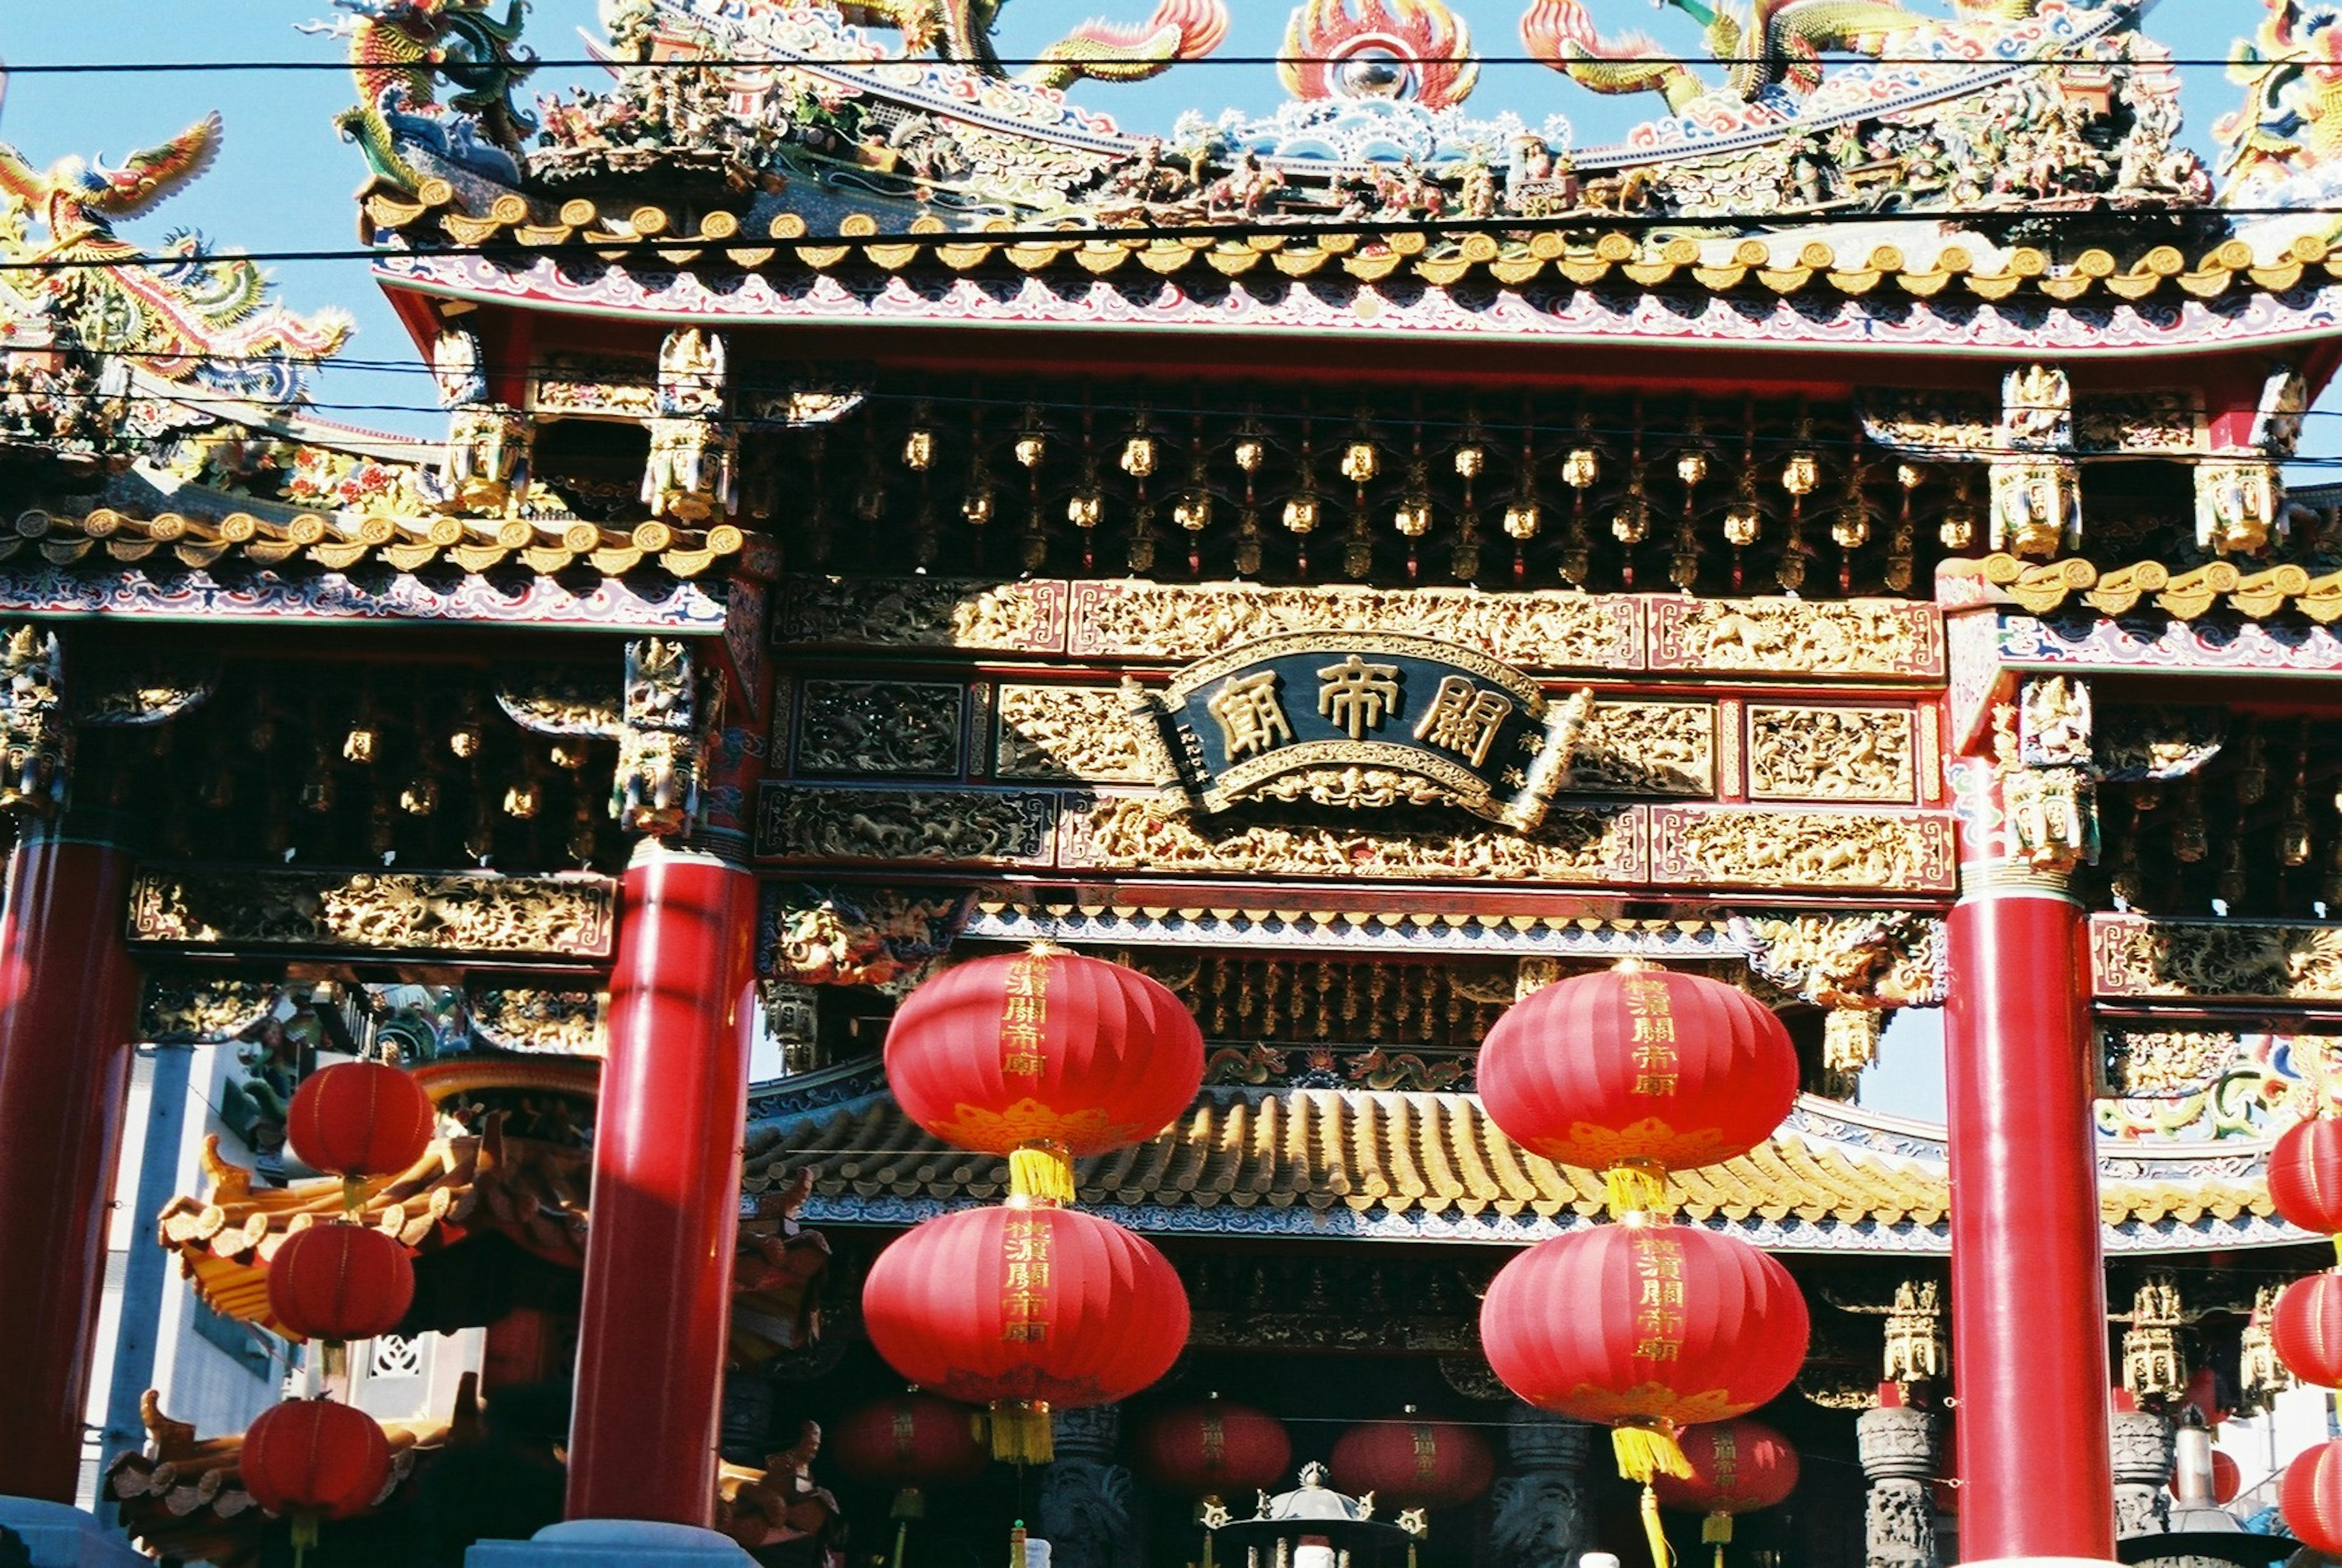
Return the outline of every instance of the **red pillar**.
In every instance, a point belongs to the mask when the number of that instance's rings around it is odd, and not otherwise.
[[[135,974],[124,943],[132,857],[118,844],[35,827],[11,856],[5,912],[0,912],[0,1493],[71,1504],[76,1493],[115,1178],[135,1050]]]
[[[1953,1362],[1957,1400],[1963,1562],[2051,1557],[2112,1562],[2116,1542],[2109,1442],[2107,1333],[2094,1134],[2085,925],[2079,907],[2055,891],[2023,884],[1965,897],[1951,915],[1947,1063],[1951,1192]]]
[[[748,871],[717,857],[645,841],[625,877],[616,959],[612,978],[607,1053],[597,1111],[566,1513],[572,1519],[622,1519],[708,1526],[715,1500],[716,1447],[736,1231],[748,1063],[741,1001],[749,983],[756,890]]]

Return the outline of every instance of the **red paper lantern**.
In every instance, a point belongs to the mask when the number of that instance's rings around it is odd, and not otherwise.
[[[2288,1532],[2307,1546],[2327,1556],[2342,1555],[2342,1441],[2327,1442],[2297,1456],[2286,1470],[2279,1487],[2279,1508]]]
[[[825,1448],[845,1473],[858,1480],[907,1489],[971,1481],[982,1473],[989,1461],[972,1430],[972,1411],[941,1399],[919,1394],[906,1394],[861,1407],[826,1434]]]
[[[338,1342],[372,1338],[394,1331],[412,1305],[415,1280],[408,1249],[382,1231],[355,1224],[317,1224],[287,1236],[268,1263],[266,1280],[271,1317],[278,1329],[293,1337]]]
[[[1721,1545],[1733,1540],[1732,1516],[1778,1505],[1794,1492],[1799,1478],[1799,1463],[1795,1448],[1774,1429],[1754,1420],[1741,1419],[1690,1427],[1680,1433],[1680,1447],[1694,1473],[1688,1478],[1660,1473],[1652,1483],[1662,1506],[1706,1515],[1702,1541]]]
[[[2270,1323],[2271,1340],[2279,1360],[2294,1375],[2308,1384],[2328,1388],[2342,1387],[2342,1273],[2328,1272],[2296,1280],[2278,1296]]]
[[[2217,1505],[2225,1506],[2234,1502],[2242,1492],[2242,1473],[2237,1462],[2225,1452],[2216,1450],[2212,1456],[2212,1482],[2214,1501]]]
[[[1134,1467],[1154,1484],[1178,1495],[1199,1498],[1239,1496],[1273,1487],[1285,1478],[1292,1462],[1292,1445],[1284,1424],[1274,1416],[1252,1408],[1215,1399],[1163,1412],[1149,1420],[1137,1435]]]
[[[261,1413],[246,1433],[238,1464],[244,1489],[270,1513],[295,1516],[300,1532],[314,1534],[314,1521],[348,1519],[372,1506],[388,1483],[391,1457],[385,1433],[371,1417],[349,1405],[321,1400],[285,1402]]]
[[[351,1177],[398,1174],[414,1166],[425,1154],[436,1125],[431,1099],[410,1074],[381,1062],[350,1062],[329,1066],[305,1079],[297,1089],[287,1115],[287,1135],[298,1158],[315,1169]]]
[[[1518,1254],[1499,1272],[1484,1299],[1480,1319],[1485,1353],[1493,1370],[1512,1391],[1535,1406],[1577,1419],[1620,1428],[1622,1472],[1646,1483],[1655,1473],[1646,1459],[1679,1469],[1680,1454],[1671,1441],[1660,1443],[1655,1455],[1635,1433],[1668,1440],[1678,1428],[1744,1415],[1781,1393],[1794,1379],[1806,1354],[1810,1322],[1800,1291],[1786,1269],[1764,1252],[1736,1238],[1695,1225],[1643,1224],[1599,1227],[1564,1234]]]
[[[2342,1234],[2342,1121],[2320,1119],[2297,1124],[2281,1135],[2270,1153],[2267,1180],[2277,1212],[2288,1223],[2320,1235]]]
[[[1050,1457],[1048,1410],[1116,1403],[1150,1385],[1167,1371],[1186,1343],[1190,1315],[1184,1288],[1168,1261],[1146,1241],[1112,1223],[1073,1210],[1012,1206],[962,1211],[926,1221],[888,1246],[873,1265],[864,1289],[863,1320],[875,1348],[906,1380],[950,1399],[993,1407],[994,1454],[1016,1463],[1043,1463]]]
[[[1496,1461],[1488,1443],[1472,1429],[1446,1422],[1406,1418],[1354,1425],[1340,1437],[1332,1452],[1330,1467],[1337,1485],[1358,1495],[1369,1493],[1397,1509],[1444,1509],[1468,1503],[1485,1492],[1495,1476]]]
[[[1716,1164],[1746,1153],[1767,1139],[1792,1110],[1798,1086],[1798,1062],[1787,1031],[1771,1011],[1735,987],[1696,975],[1631,964],[1617,969],[1566,979],[1515,1004],[1490,1031],[1476,1061],[1480,1100],[1498,1126],[1523,1147],[1559,1164],[1612,1173],[1613,1212],[1656,1207],[1664,1201],[1663,1173]]]

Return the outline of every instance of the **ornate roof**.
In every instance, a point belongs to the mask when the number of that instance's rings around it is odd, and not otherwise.
[[[1597,1220],[1605,1197],[1598,1174],[1557,1166],[1518,1149],[1466,1094],[1351,1090],[1212,1088],[1174,1129],[1139,1147],[1076,1164],[1082,1204],[1147,1233],[1376,1238],[1523,1244]],[[1940,1132],[1809,1098],[1780,1135],[1746,1158],[1670,1178],[1685,1219],[1730,1228],[1778,1251],[1947,1251],[1948,1183]],[[751,1195],[811,1181],[805,1213],[822,1222],[904,1224],[960,1204],[996,1201],[1007,1190],[1005,1162],[946,1147],[917,1129],[886,1096],[770,1119],[752,1127],[746,1172]],[[2198,1150],[2109,1154],[2100,1186],[2108,1250],[2138,1253],[2301,1241],[2271,1215],[2257,1149],[2223,1146],[2217,1159]]]

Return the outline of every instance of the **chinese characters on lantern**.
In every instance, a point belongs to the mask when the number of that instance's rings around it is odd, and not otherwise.
[[[1002,1340],[1006,1342],[1036,1343],[1047,1338],[1051,1256],[1051,1234],[1045,1223],[1030,1215],[1012,1214],[1007,1221],[1004,1246]]]
[[[1635,1094],[1671,1096],[1677,1089],[1679,1060],[1676,1045],[1676,1035],[1667,982],[1660,976],[1626,978],[1622,988],[1632,1033],[1631,1037],[1636,1074]]]
[[[1048,959],[1027,954],[1012,960],[1007,974],[999,1034],[1002,1070],[1011,1076],[1038,1076],[1044,1070],[1043,1043],[1046,1014]]]
[[[1638,1289],[1635,1323],[1636,1335],[1635,1358],[1652,1361],[1673,1361],[1679,1356],[1686,1326],[1683,1253],[1677,1241],[1661,1231],[1636,1237],[1634,1265]]]

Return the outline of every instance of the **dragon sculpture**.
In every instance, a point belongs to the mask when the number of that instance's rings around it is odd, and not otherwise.
[[[1085,78],[1112,83],[1137,82],[1156,76],[1179,62],[1204,57],[1218,47],[1231,25],[1226,0],[1161,0],[1146,21],[1130,25],[1091,20],[1037,53],[1035,65],[1020,74],[1019,80],[1059,90]],[[838,8],[848,22],[898,29],[908,51],[936,50],[942,57],[996,77],[1008,76],[993,35],[1006,0],[848,0]]]
[[[2219,169],[2229,183],[2226,199],[2234,205],[2278,205],[2277,185],[2336,165],[2342,157],[2342,5],[2297,0],[2269,0],[2268,12],[2253,39],[2237,43],[2231,55],[2230,79],[2248,91],[2247,105],[2215,124],[2213,134],[2222,151]]]
[[[1882,0],[1662,0],[1702,24],[1708,53],[1726,66],[1726,91],[1746,102],[1777,84],[1803,95],[1820,85],[1824,53],[1881,55],[1893,36],[1944,22]],[[1672,111],[1679,113],[1716,89],[1669,49],[1639,32],[1606,36],[1597,31],[1582,0],[1536,0],[1520,23],[1526,50],[1594,92],[1611,95],[1658,92]],[[1962,20],[2020,20],[2036,13],[2039,0],[1960,0]]]
[[[353,328],[349,317],[335,310],[304,320],[268,300],[265,276],[249,259],[207,254],[202,236],[187,230],[171,234],[153,254],[115,236],[114,225],[148,214],[205,174],[217,155],[223,137],[222,119],[215,113],[164,144],[130,155],[118,168],[69,155],[40,173],[13,147],[0,143],[0,256],[19,263],[85,263],[24,272],[25,282],[0,281],[0,324],[12,340],[118,356],[167,384],[278,404],[291,402],[299,392],[298,364],[335,353]],[[45,241],[33,235],[35,223],[47,231]]]
[[[417,167],[395,131],[424,131],[420,145],[436,144],[454,164],[466,164],[466,151],[481,144],[516,158],[537,123],[513,105],[511,95],[535,68],[535,56],[520,43],[529,0],[509,0],[502,21],[492,15],[493,0],[333,0],[348,15],[332,23],[313,23],[302,31],[348,38],[350,64],[363,99],[335,119],[337,129],[362,149],[375,173],[409,190],[417,189],[428,175]],[[443,76],[456,91],[445,106],[437,99],[437,80]]]

